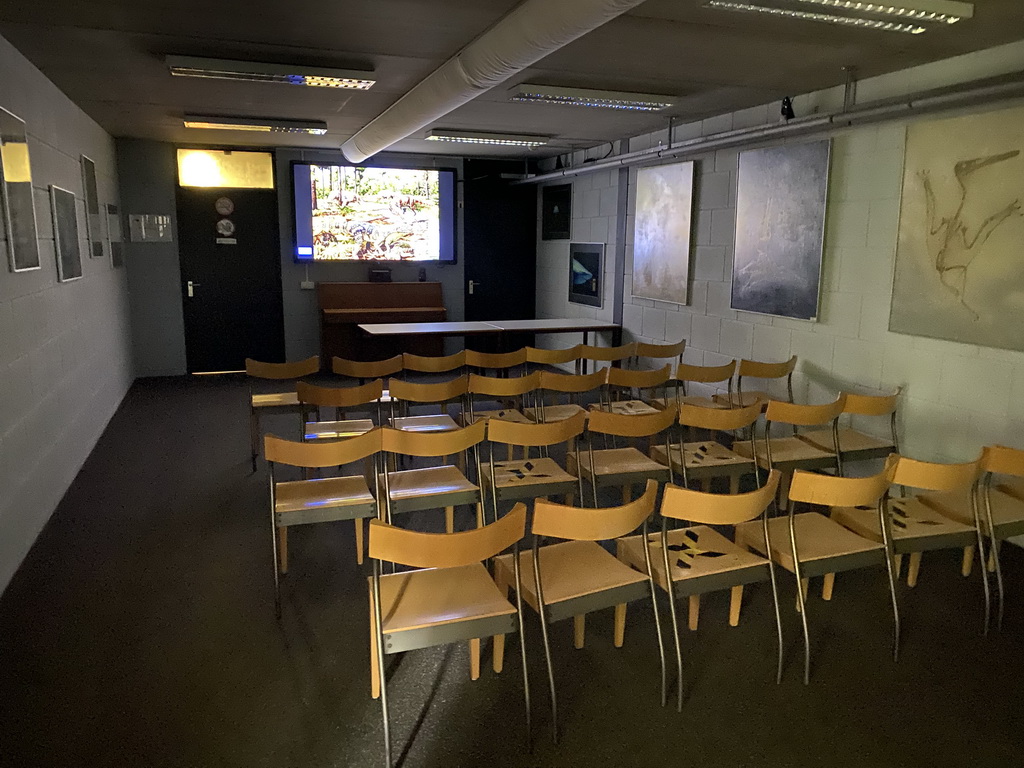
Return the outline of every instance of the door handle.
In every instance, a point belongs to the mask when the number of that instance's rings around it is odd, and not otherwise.
[[[194,297],[194,288],[198,287],[202,284],[195,282],[191,281],[187,281],[187,294],[189,298]]]
[[[476,286],[480,285],[480,281],[470,280],[468,282],[468,294],[473,296]]]

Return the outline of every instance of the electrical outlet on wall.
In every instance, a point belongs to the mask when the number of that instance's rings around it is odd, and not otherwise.
[[[315,290],[316,285],[315,281],[308,280],[304,280],[300,282],[300,290]]]

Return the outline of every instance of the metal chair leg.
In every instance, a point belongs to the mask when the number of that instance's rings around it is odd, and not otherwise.
[[[558,744],[557,709],[557,698],[547,621],[540,573],[538,544],[535,536],[533,547],[533,566],[537,598],[537,607],[541,625],[550,692],[552,715],[552,733],[553,743]]]
[[[794,565],[794,574],[796,578],[797,594],[797,602],[801,619],[804,641],[804,684],[809,685],[810,661],[810,652],[809,633],[806,604],[802,583],[802,577],[797,548],[792,505],[789,511],[789,529],[790,541]],[[771,557],[770,551],[767,557]]]
[[[778,593],[777,579],[775,569],[775,565],[771,558],[770,551],[770,541],[768,533],[768,519],[765,512],[762,516],[766,545],[768,553],[768,563],[777,631],[778,658],[777,663],[777,684],[781,684],[782,679],[784,658],[782,621]]]
[[[251,449],[251,464],[252,472],[255,473],[257,469],[258,448],[259,436],[259,418],[258,414],[254,408],[250,407],[250,427]]]
[[[898,661],[901,630],[893,558],[894,552],[893,543],[889,526],[890,522],[888,509],[884,498],[878,502],[878,509],[880,528],[883,536],[884,554],[892,608],[894,625],[893,648],[893,658],[894,662]]]
[[[994,563],[995,568],[998,604],[997,615],[997,630],[1001,631],[1003,622],[1004,610],[1004,585],[1001,567],[999,541],[996,536],[992,514],[991,503],[991,480],[990,476],[984,487],[985,508],[986,518],[991,545],[991,552],[990,557]],[[988,563],[982,559],[982,571],[986,570]]]
[[[977,501],[977,494],[973,493],[971,500],[977,540],[978,554],[984,594],[984,626],[983,635],[987,637],[991,619],[991,602],[990,587],[988,579],[988,553],[985,546],[985,534],[982,528]]]
[[[522,590],[518,544],[514,549],[513,554],[514,573],[516,589],[516,596],[517,618],[520,641],[526,720],[526,738],[528,751],[532,752],[532,726],[530,693],[523,611]]]
[[[677,672],[677,711],[681,713],[683,704],[681,645],[678,623],[677,611],[675,601],[674,585],[671,576],[671,569],[669,563],[665,520],[663,519],[662,547],[668,594],[676,660]]]
[[[649,549],[649,541],[647,523],[645,522],[642,529],[642,533],[644,545],[645,563],[647,572],[658,643],[661,678],[661,705],[665,707],[667,696],[667,680],[665,652],[660,616],[657,604],[657,595]],[[666,579],[670,580],[671,571],[666,570]]]
[[[377,630],[375,639],[377,648],[377,659],[383,727],[385,755],[385,768],[391,768],[391,745],[389,715],[387,700],[382,624],[382,615],[380,599],[380,586],[379,582],[380,570],[380,561],[374,561],[374,568],[376,572],[373,582],[373,598],[377,624]]]

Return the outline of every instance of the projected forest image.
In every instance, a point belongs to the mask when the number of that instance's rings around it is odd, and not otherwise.
[[[315,260],[435,260],[439,258],[440,241],[439,172],[426,170],[312,165],[310,169],[314,256]]]

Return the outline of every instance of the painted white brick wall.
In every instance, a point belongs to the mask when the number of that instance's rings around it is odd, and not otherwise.
[[[82,465],[133,380],[125,271],[112,269],[109,258],[89,259],[85,239],[80,153],[95,160],[101,202],[118,200],[113,140],[8,43],[0,37],[0,104],[26,121],[29,135],[42,270],[13,274],[8,269],[7,245],[0,225],[0,591],[4,589]],[[62,284],[57,282],[48,188],[53,183],[77,194],[82,254],[84,279]]]

